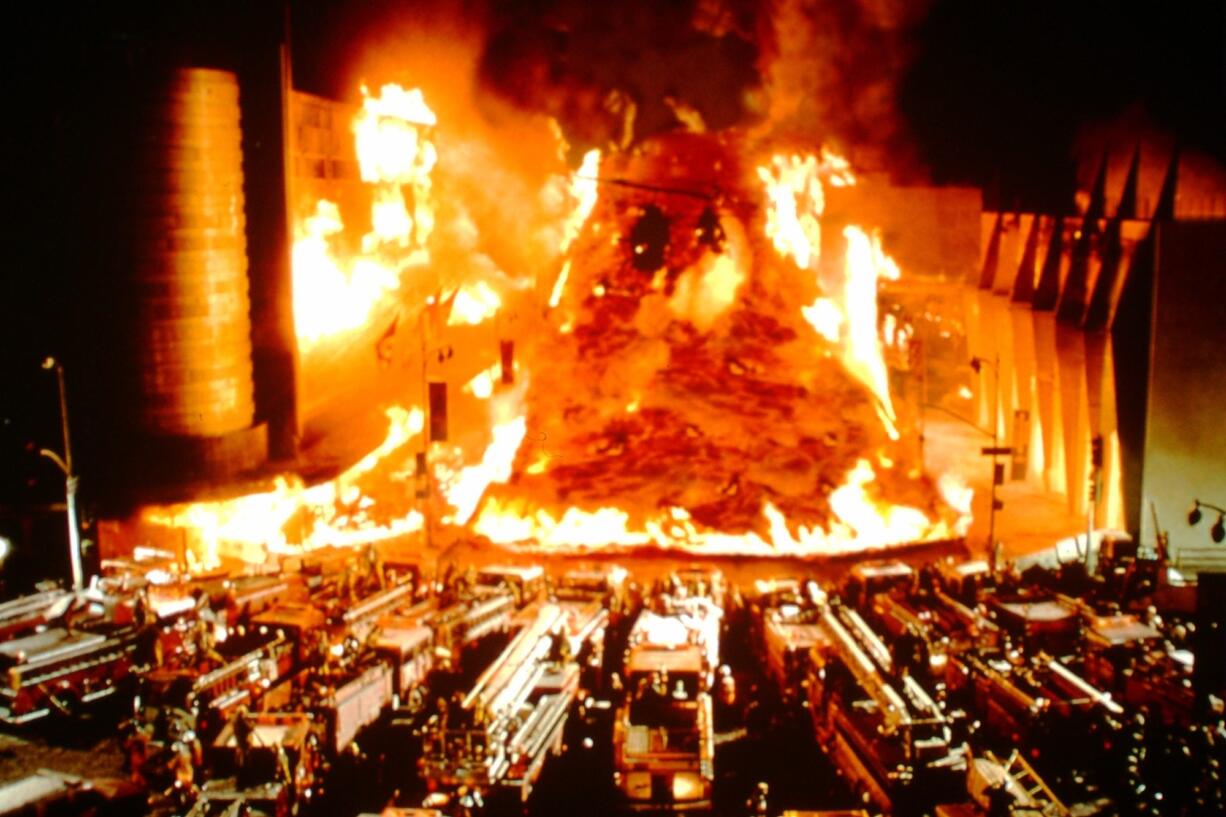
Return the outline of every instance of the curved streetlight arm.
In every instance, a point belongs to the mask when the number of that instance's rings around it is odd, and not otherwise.
[[[1194,502],[1194,507],[1205,508],[1219,513],[1220,514],[1226,515],[1226,510],[1213,504],[1196,499]]]
[[[60,469],[67,478],[72,476],[67,464],[61,456],[55,452],[49,449],[43,448],[38,453],[54,462]]]
[[[977,373],[982,365],[987,365],[993,368],[995,372],[999,373],[999,362],[998,357],[994,360],[989,359],[973,355],[970,362],[972,367]]]

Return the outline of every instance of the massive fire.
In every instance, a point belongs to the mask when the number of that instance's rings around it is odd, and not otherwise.
[[[427,246],[434,224],[431,175],[438,158],[430,135],[436,119],[419,91],[386,84],[376,98],[363,87],[364,102],[353,126],[361,180],[372,187],[371,228],[361,239],[361,253],[345,255],[337,245],[345,226],[336,202],[317,201],[314,212],[300,223],[292,253],[295,326],[301,348],[308,354],[325,341],[368,326],[378,305],[401,287],[401,274],[411,267],[423,267],[429,260]]]
[[[961,485],[934,484],[908,463],[891,397],[878,316],[878,283],[901,275],[875,234],[854,225],[822,233],[826,188],[857,184],[848,162],[832,152],[766,154],[762,161],[742,139],[691,133],[663,139],[635,154],[587,152],[565,191],[572,205],[558,223],[557,276],[532,284],[548,267],[525,272],[479,270],[439,288],[430,297],[430,343],[446,348],[504,323],[504,313],[521,322],[513,370],[468,349],[456,399],[475,401],[489,422],[450,441],[422,442],[423,412],[392,407],[384,443],[332,481],[307,486],[296,476],[279,477],[271,490],[234,499],[145,509],[141,521],[151,527],[183,531],[194,565],[210,565],[225,557],[258,562],[276,553],[410,536],[434,523],[471,532],[501,546],[557,551],[653,546],[696,552],[805,556],[856,551],[963,535],[969,520],[969,500]],[[446,181],[433,178],[436,130],[444,152],[446,135],[420,93],[388,85],[377,97],[367,94],[353,126],[363,181],[370,187],[371,229],[348,255],[337,205],[323,200],[302,221],[294,251],[296,326],[305,353],[368,326],[381,303],[407,298],[401,275],[411,267],[428,276],[435,196],[446,202]],[[536,310],[524,308],[531,292],[540,293]]]
[[[194,570],[216,567],[223,557],[259,564],[265,561],[269,553],[293,553],[329,546],[356,546],[410,534],[422,528],[423,516],[417,509],[406,509],[399,500],[410,477],[403,460],[409,444],[421,434],[425,422],[422,410],[393,407],[386,411],[389,423],[386,437],[376,448],[333,480],[306,487],[298,476],[277,477],[273,489],[228,500],[187,503],[145,509],[140,521],[147,526],[183,531],[184,556]]]
[[[761,195],[741,176],[742,157],[717,140],[686,136],[650,155],[608,157],[601,175],[617,182],[617,193],[604,192],[571,256],[566,292],[551,299],[565,316],[554,320],[557,333],[537,343],[534,389],[527,396],[528,428],[540,428],[548,443],[522,451],[509,483],[491,487],[472,528],[492,541],[521,547],[571,550],[612,545],[653,545],[701,552],[797,554],[836,553],[960,535],[968,519],[905,462],[891,400],[878,326],[877,282],[900,274],[875,237],[854,226],[827,240],[827,266],[839,266],[840,275],[822,275],[822,179],[844,187],[856,179],[835,154],[774,156],[755,173]],[[717,196],[694,195],[701,186],[686,173],[711,167],[722,188]],[[675,200],[662,207],[659,174],[662,167]],[[810,307],[782,293],[819,292]],[[780,261],[764,255],[763,236]],[[838,283],[823,295],[822,280]]]

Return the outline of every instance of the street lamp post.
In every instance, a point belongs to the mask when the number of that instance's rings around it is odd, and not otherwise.
[[[63,457],[48,448],[40,449],[39,453],[54,462],[64,474],[66,486],[66,505],[73,590],[80,590],[83,586],[83,571],[79,529],[76,505],[76,495],[78,479],[73,469],[64,371],[61,363],[53,357],[47,357],[41,366],[45,369],[55,371],[57,378],[64,452]]]
[[[1005,450],[999,446],[999,420],[998,416],[999,386],[999,355],[992,360],[972,356],[970,366],[978,374],[984,364],[990,366],[993,373],[993,398],[991,404],[991,428],[992,446],[990,450],[984,452],[990,454],[992,465],[992,473],[990,493],[989,528],[988,545],[995,561],[996,546],[994,530],[995,513],[998,508],[997,489],[1000,478],[1000,466],[996,457]]]
[[[1201,509],[1205,509],[1219,513],[1217,521],[1211,528],[1210,533],[1212,540],[1216,543],[1221,543],[1226,537],[1226,509],[1216,505],[1196,499],[1193,503],[1188,515],[1188,522],[1191,527],[1197,525],[1202,517]]]

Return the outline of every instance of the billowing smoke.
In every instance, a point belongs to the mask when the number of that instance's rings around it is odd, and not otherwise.
[[[761,58],[769,99],[769,120],[776,135],[798,139],[833,141],[852,153],[853,163],[864,169],[889,169],[910,163],[906,127],[897,107],[896,85],[911,60],[913,30],[923,19],[929,4],[902,0],[777,0],[771,5]]]
[[[687,0],[666,3],[638,0],[610,4],[568,0],[528,3],[523,0],[457,0],[453,2],[374,3],[338,9],[318,26],[321,50],[345,54],[348,70],[319,69],[352,85],[359,79],[399,81],[424,87],[433,103],[447,105],[429,86],[441,84],[458,93],[457,103],[474,103],[490,125],[500,127],[513,119],[512,112],[549,117],[560,124],[570,145],[572,165],[590,148],[629,147],[665,130],[742,127],[808,143],[827,141],[865,157],[867,164],[893,168],[911,164],[905,125],[897,110],[897,84],[911,62],[915,30],[927,14],[929,0]],[[320,88],[325,95],[342,89]]]
[[[514,3],[495,4],[491,32],[481,60],[481,78],[487,89],[523,109],[544,112],[561,122],[577,154],[591,147],[626,146],[664,130],[677,128],[687,116],[678,109],[696,112],[704,127],[716,130],[759,118],[764,114],[755,37],[761,14],[753,4],[704,0],[700,2],[660,3],[649,0],[633,0],[624,3],[604,4],[569,2],[546,4],[538,14],[525,15]]]
[[[481,79],[489,90],[521,108],[546,112],[561,122],[577,151],[590,147],[626,146],[664,130],[694,125],[680,110],[696,112],[701,123],[710,131],[733,126],[759,129],[781,138],[812,143],[830,140],[864,155],[868,163],[879,167],[910,164],[905,129],[897,112],[896,83],[910,61],[912,33],[928,4],[901,0],[777,0],[765,4],[734,0],[705,0],[665,4],[637,0],[620,4],[554,3],[538,14],[496,13],[481,63]]]

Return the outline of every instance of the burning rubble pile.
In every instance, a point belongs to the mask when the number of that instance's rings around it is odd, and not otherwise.
[[[530,438],[520,449],[510,480],[493,488],[473,528],[495,542],[566,548],[653,544],[705,552],[817,554],[874,548],[954,535],[956,517],[930,481],[911,467],[895,426],[877,331],[876,280],[898,272],[873,239],[854,227],[826,244],[848,244],[822,266],[820,227],[823,183],[854,184],[849,168],[835,156],[781,156],[757,168],[742,140],[732,136],[679,134],[656,140],[637,154],[611,156],[600,166],[601,196],[572,252],[564,291],[527,356],[531,382],[524,406]],[[819,284],[819,270],[833,281],[830,298]]]
[[[388,84],[377,97],[368,93],[354,123],[357,154],[371,198],[370,233],[348,242],[335,204],[321,200],[301,222],[294,254],[296,321],[307,368],[352,336],[371,337],[371,322],[397,314],[382,343],[418,332],[444,333],[501,319],[500,309],[537,317],[515,321],[513,369],[492,354],[476,374],[450,386],[489,419],[489,429],[463,429],[446,442],[431,432],[424,382],[387,410],[390,421],[385,441],[333,480],[307,486],[299,476],[279,478],[272,489],[235,499],[146,508],[137,535],[177,534],[198,565],[225,557],[259,563],[269,554],[417,536],[440,522],[449,539],[474,534],[500,545],[560,552],[614,546],[654,546],[703,553],[822,555],[957,537],[969,521],[961,489],[931,480],[914,463],[891,401],[878,319],[877,282],[901,275],[875,236],[856,226],[821,231],[826,187],[856,184],[849,163],[831,152],[777,152],[744,132],[669,132],[624,153],[591,152],[554,197],[570,206],[554,228],[557,264],[515,275],[477,263],[464,273],[431,271],[434,244],[465,232],[447,220],[467,218],[463,201],[449,205],[445,166],[446,132],[419,92]],[[430,275],[439,283],[432,295],[420,280]]]

